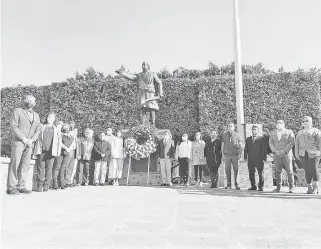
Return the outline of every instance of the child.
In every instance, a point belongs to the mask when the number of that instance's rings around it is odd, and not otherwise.
[[[105,184],[105,180],[107,172],[107,163],[109,159],[110,155],[110,146],[109,142],[103,140],[103,139],[105,135],[104,133],[101,133],[97,138],[94,144],[93,154],[93,158],[95,161],[94,182],[94,186],[96,186],[99,184],[102,186],[106,185]]]
[[[178,143],[176,148],[175,159],[178,160],[179,164],[180,177],[183,179],[183,184],[184,186],[188,186],[189,185],[188,180],[188,173],[189,161],[191,157],[191,151],[192,143],[188,140],[188,136],[185,132],[182,136],[182,142],[180,142]]]
[[[88,128],[86,128],[85,133],[84,132],[85,137],[78,140],[77,149],[77,159],[80,161],[77,174],[78,178],[78,185],[83,184],[84,186],[88,186],[89,182],[89,169],[91,160],[91,156],[94,144],[93,137],[93,131]]]

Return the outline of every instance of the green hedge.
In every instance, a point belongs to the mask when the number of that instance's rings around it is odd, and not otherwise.
[[[106,77],[90,68],[83,74],[76,73],[76,76],[65,81],[48,86],[38,87],[32,86],[5,88],[1,89],[1,145],[10,145],[10,118],[13,108],[20,105],[22,97],[31,92],[37,98],[37,105],[35,109],[43,118],[48,111],[55,111],[58,119],[67,122],[74,120],[78,129],[82,131],[87,127],[93,128],[96,132],[105,131],[108,126],[120,128],[129,128],[139,123],[139,111],[136,103],[138,90],[136,84],[127,80],[116,77]],[[206,132],[218,127],[221,132],[229,121],[236,121],[235,92],[234,77],[226,74],[217,76],[201,77],[193,79],[169,77],[163,80],[165,99],[160,102],[160,110],[157,115],[156,124],[158,128],[170,129],[174,135],[179,135],[186,131],[190,136],[199,130]],[[273,129],[278,118],[284,119],[288,127],[296,131],[300,128],[300,120],[303,115],[313,115],[315,126],[321,128],[320,73],[316,71],[305,72],[300,70],[292,73],[255,74],[243,74],[245,123],[261,123],[269,129]]]

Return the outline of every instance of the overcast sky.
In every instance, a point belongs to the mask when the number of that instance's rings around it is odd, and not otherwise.
[[[132,71],[139,71],[143,60],[149,61],[154,72],[166,67],[171,70],[179,66],[190,68],[206,68],[209,60],[221,66],[233,61],[233,23],[232,0],[2,0],[2,86],[25,85],[43,85],[61,81],[73,76],[76,71],[83,73],[89,66],[110,75],[123,64]],[[288,70],[296,69],[298,66],[304,68],[321,67],[321,0],[240,0],[240,20],[243,64],[255,64],[261,61],[267,68],[275,70],[281,66]]]

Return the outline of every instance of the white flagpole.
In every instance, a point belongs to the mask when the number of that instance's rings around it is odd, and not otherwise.
[[[245,141],[244,120],[243,94],[242,74],[241,61],[241,49],[240,30],[239,21],[238,4],[239,0],[233,0],[233,22],[234,44],[234,50],[235,72],[235,78],[236,96],[236,100],[237,122],[237,130],[240,135],[242,143],[243,142]]]

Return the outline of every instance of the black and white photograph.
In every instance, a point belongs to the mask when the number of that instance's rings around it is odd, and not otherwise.
[[[0,247],[6,249],[266,249],[320,249],[321,243],[321,0],[1,0],[1,72],[1,78]]]

